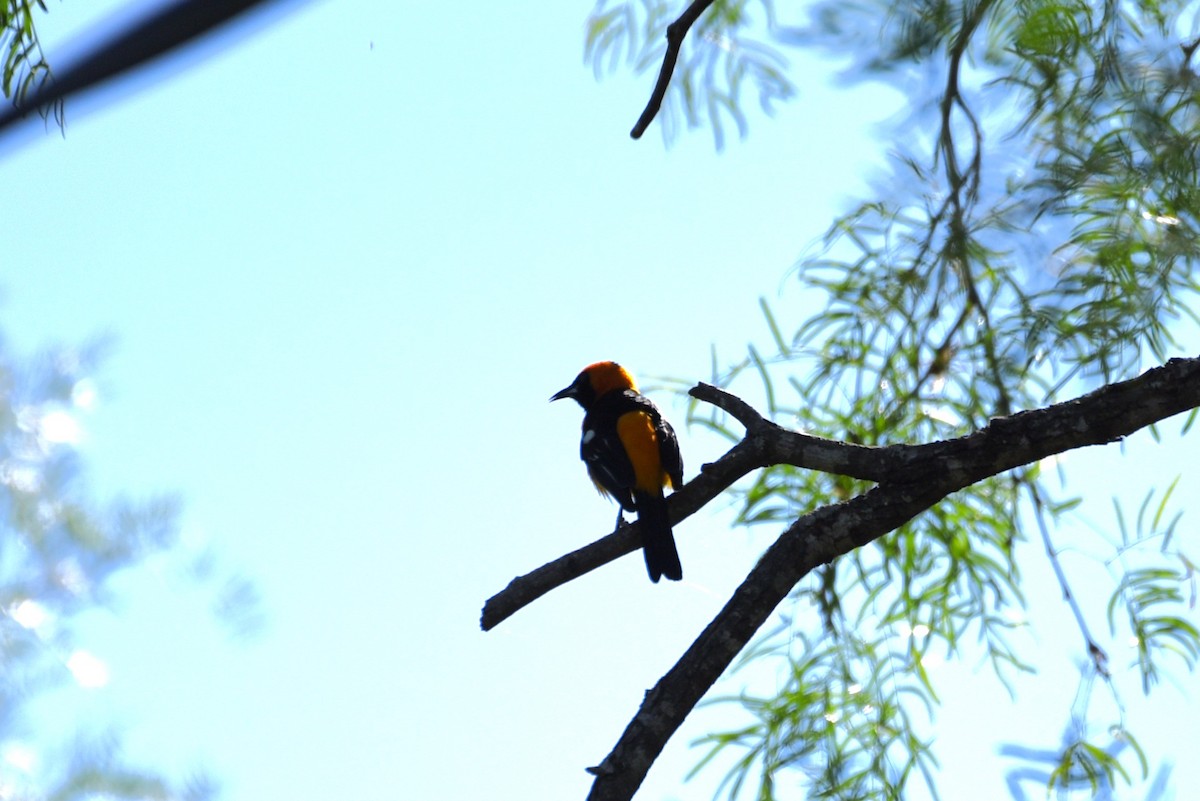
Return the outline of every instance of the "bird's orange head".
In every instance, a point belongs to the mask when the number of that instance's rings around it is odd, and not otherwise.
[[[574,398],[586,411],[600,397],[611,391],[631,390],[637,391],[636,383],[628,371],[612,360],[592,363],[581,371],[572,384],[556,393],[549,399],[553,401],[566,398]]]

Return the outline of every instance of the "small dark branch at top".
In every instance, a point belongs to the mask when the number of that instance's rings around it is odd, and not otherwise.
[[[713,4],[714,0],[696,0],[666,29],[667,48],[653,92],[646,107],[631,131],[631,138],[639,139],[659,112],[677,61],[679,52],[683,41],[690,28],[709,6]]]

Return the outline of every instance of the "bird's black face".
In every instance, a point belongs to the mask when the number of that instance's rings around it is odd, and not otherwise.
[[[550,402],[566,398],[574,398],[586,411],[595,398],[595,393],[588,375],[586,371],[580,373],[572,384],[556,393],[550,398]]]

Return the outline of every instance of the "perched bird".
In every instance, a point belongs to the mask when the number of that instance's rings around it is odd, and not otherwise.
[[[650,579],[657,583],[662,575],[671,580],[681,580],[682,572],[663,493],[664,485],[677,489],[682,485],[683,467],[676,434],[654,404],[639,393],[631,375],[616,362],[604,361],[589,365],[579,374],[571,385],[554,394],[550,400],[574,398],[586,412],[582,428],[581,455],[591,479],[601,494],[615,498],[619,504],[617,528],[623,523],[622,510],[636,512],[642,529],[644,555]]]

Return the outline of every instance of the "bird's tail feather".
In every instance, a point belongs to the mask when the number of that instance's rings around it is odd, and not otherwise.
[[[647,493],[635,490],[635,496],[642,533],[644,555],[648,572],[652,582],[658,582],[661,577],[677,581],[682,579],[682,569],[672,532],[665,498],[659,493]]]

